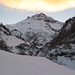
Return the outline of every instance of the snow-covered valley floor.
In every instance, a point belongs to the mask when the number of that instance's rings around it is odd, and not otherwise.
[[[75,75],[75,70],[72,70],[64,66],[59,65],[55,63],[54,63],[51,61],[45,58],[41,57],[37,57],[27,56],[23,56],[10,53],[3,51],[0,50],[0,75]]]

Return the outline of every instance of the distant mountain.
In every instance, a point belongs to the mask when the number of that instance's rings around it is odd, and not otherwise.
[[[75,61],[74,62],[75,58],[75,17],[69,19],[64,23],[58,21],[42,13],[38,14],[36,14],[30,17],[29,16],[24,20],[15,24],[11,25],[6,25],[5,27],[2,23],[0,26],[0,39],[4,42],[2,46],[2,44],[0,44],[0,47],[1,50],[6,50],[7,48],[7,51],[13,52],[18,54],[32,56],[38,56],[45,57],[57,63],[69,66],[70,64],[65,63],[64,59],[68,58],[69,61],[73,60],[74,63]],[[1,48],[3,46],[5,46],[4,49]],[[62,59],[62,63],[61,61]]]

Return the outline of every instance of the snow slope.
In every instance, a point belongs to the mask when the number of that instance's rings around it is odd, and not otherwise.
[[[22,56],[10,53],[6,52],[0,50],[0,75],[75,75],[75,70],[67,69],[69,68],[64,67],[52,62],[52,61],[49,60],[45,58],[41,57],[36,57]]]
[[[11,47],[13,46],[16,46],[22,43],[24,43],[24,41],[23,41],[12,35],[13,36],[8,36],[4,35],[0,37],[6,42],[4,43],[8,44],[6,45]]]
[[[0,26],[1,30],[0,31],[0,36],[1,40],[5,41],[6,45],[10,47],[19,45],[20,44],[25,42],[23,41],[20,39],[19,39],[15,36],[9,33],[11,32],[7,31],[4,27],[3,29],[3,26],[6,27],[4,25],[2,26]],[[6,35],[6,33],[7,33],[7,34]]]

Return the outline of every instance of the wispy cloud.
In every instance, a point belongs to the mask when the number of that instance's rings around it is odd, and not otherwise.
[[[13,9],[11,10],[17,9],[15,10],[28,11],[39,11],[50,12],[54,12],[61,11],[65,9],[71,8],[75,8],[75,0],[0,0],[0,3],[5,6],[8,6],[6,7]]]

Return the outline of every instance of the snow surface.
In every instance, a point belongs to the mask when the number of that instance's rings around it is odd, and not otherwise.
[[[6,40],[7,46],[16,46],[22,43],[23,43],[25,42],[21,40],[12,35],[13,36],[9,36],[7,42]]]
[[[5,35],[2,31],[1,33],[1,37],[5,42],[7,45],[8,46],[12,47],[10,46],[16,46],[22,43],[24,43],[24,41],[23,41],[20,39],[19,39],[13,35],[10,36],[9,34],[9,36]]]
[[[0,75],[75,75],[75,70],[72,70],[65,67],[52,62],[52,61],[49,60],[45,58],[41,57],[35,57],[23,56],[10,53],[6,52],[0,50]]]
[[[61,23],[55,22],[57,23],[49,23],[52,28],[57,29],[55,30],[62,29],[60,28],[64,25]]]
[[[69,68],[73,70],[75,70],[75,60],[72,60],[63,56],[58,56],[58,60],[57,60],[59,64],[63,64],[62,63]]]

